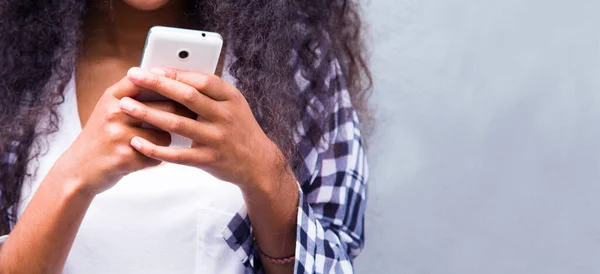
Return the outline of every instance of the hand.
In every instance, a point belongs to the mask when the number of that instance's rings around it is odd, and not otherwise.
[[[113,186],[124,176],[130,173],[144,168],[158,165],[162,161],[144,156],[130,146],[131,137],[138,136],[157,144],[164,145],[170,145],[170,134],[161,130],[142,128],[142,122],[122,112],[119,105],[119,99],[127,96],[132,97],[140,93],[140,88],[132,83],[126,77],[107,89],[96,105],[88,121],[80,134],[66,152],[62,155],[53,168],[54,172],[61,172],[61,176],[73,176],[69,178],[77,178],[78,188],[90,194],[95,195]],[[172,101],[148,102],[148,108],[170,114],[177,113],[181,115],[186,115],[183,107],[179,107]]]
[[[216,76],[167,68],[153,69],[152,73],[138,68],[131,68],[128,74],[130,80],[140,87],[151,90],[180,103],[198,115],[196,119],[187,118],[149,107],[133,99],[126,97],[121,99],[122,110],[135,118],[146,122],[164,130],[190,138],[193,142],[192,148],[176,148],[164,146],[142,136],[137,136],[131,140],[131,145],[146,156],[163,161],[197,167],[207,171],[217,178],[237,185],[243,189],[259,187],[264,178],[284,169],[284,157],[280,150],[265,134],[255,119],[247,102],[239,90]]]

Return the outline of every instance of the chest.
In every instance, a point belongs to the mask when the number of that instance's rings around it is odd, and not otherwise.
[[[235,186],[218,180],[209,174],[198,169],[175,165],[166,164],[155,168],[134,173],[125,177],[114,187],[98,196],[91,205],[81,225],[66,263],[65,274],[78,273],[241,273],[243,269],[242,265],[224,240],[222,232],[243,204],[241,194]]]

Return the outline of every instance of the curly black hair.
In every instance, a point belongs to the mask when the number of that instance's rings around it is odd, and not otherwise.
[[[329,72],[330,66],[314,66],[322,58],[338,58],[355,108],[363,119],[368,118],[367,101],[371,88],[371,77],[367,66],[359,4],[354,0],[257,0],[253,1],[231,0],[189,0],[190,7],[202,29],[221,33],[226,39],[227,48],[235,57],[228,70],[247,99],[260,125],[267,134],[281,149],[291,164],[300,164],[299,157],[293,137],[296,129],[296,124],[310,107],[309,96],[317,96],[321,102],[331,101],[332,91],[323,87],[323,80]],[[44,152],[32,150],[34,142],[39,142],[45,136],[58,130],[58,115],[55,108],[64,101],[63,90],[73,74],[83,35],[83,22],[89,3],[85,0],[0,0],[0,234],[8,233],[16,218],[16,210],[20,197],[20,190],[27,172],[27,163]],[[293,76],[298,69],[309,82],[308,92],[299,92]],[[309,133],[316,144],[327,127],[324,116],[322,123]],[[43,118],[50,120],[43,127],[37,122]]]

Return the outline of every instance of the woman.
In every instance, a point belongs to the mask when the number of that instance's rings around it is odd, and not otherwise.
[[[370,79],[364,60],[357,4],[349,0],[324,1],[152,0],[83,0],[37,1],[9,0],[0,2],[0,186],[0,224],[5,241],[0,247],[0,273],[240,273],[244,272],[295,273],[352,272],[352,260],[363,247],[363,226],[367,172],[357,115],[364,108]],[[148,72],[137,68],[148,29],[154,25],[202,29],[222,33],[226,42],[218,77],[168,68],[155,68]],[[161,102],[139,102],[133,99],[141,90],[151,90],[174,100]],[[194,140],[193,148],[171,148],[168,132],[178,133]],[[141,127],[144,122],[155,125],[158,129]]]

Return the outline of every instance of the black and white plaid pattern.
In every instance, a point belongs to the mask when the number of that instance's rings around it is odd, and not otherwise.
[[[299,183],[300,193],[297,221],[297,225],[295,273],[353,273],[352,260],[357,256],[363,247],[364,235],[364,220],[368,174],[367,164],[359,127],[358,117],[352,105],[338,61],[334,59],[327,65],[331,68],[325,87],[335,89],[335,104],[332,113],[326,113],[316,96],[311,104],[313,107],[299,125],[299,135],[295,137],[304,160],[303,170],[296,170],[297,179],[299,174],[309,174]],[[242,210],[234,218],[225,230],[223,235],[228,244],[238,255],[246,267],[248,273],[263,273],[262,267],[252,235],[250,221],[246,211]],[[327,121],[331,124],[330,131],[325,133],[323,144],[316,146],[308,135],[310,128],[318,124],[319,119],[318,115],[327,115]],[[296,80],[302,90],[306,85],[306,80],[298,73]]]
[[[297,221],[297,232],[295,258],[295,273],[353,273],[352,259],[356,257],[363,247],[364,233],[363,229],[368,175],[367,165],[357,115],[352,106],[349,94],[344,82],[339,63],[334,59],[325,64],[330,67],[330,75],[325,79],[327,88],[335,90],[333,113],[326,113],[325,108],[315,97],[311,103],[313,107],[298,125],[299,133],[296,138],[304,163],[300,168],[305,170],[296,170],[300,192]],[[227,243],[235,252],[246,267],[248,273],[263,273],[262,267],[252,233],[250,221],[246,209],[241,209],[222,232]],[[316,146],[308,135],[310,128],[318,124],[320,115],[326,115],[331,126],[329,131],[324,134],[323,143]],[[10,150],[0,160],[5,164],[14,164],[15,154]],[[308,82],[298,73],[295,77],[300,88],[305,89]],[[19,143],[12,143],[10,147],[15,147]]]

